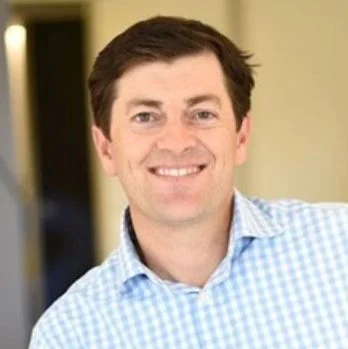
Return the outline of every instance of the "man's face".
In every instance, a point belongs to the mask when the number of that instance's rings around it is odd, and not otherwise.
[[[93,135],[96,147],[106,173],[118,177],[127,195],[132,213],[150,221],[168,225],[187,224],[207,218],[230,204],[233,191],[233,176],[235,167],[244,162],[246,145],[249,131],[249,116],[245,119],[239,132],[237,132],[235,118],[231,102],[225,86],[222,70],[218,61],[213,54],[203,53],[177,59],[170,63],[158,61],[137,66],[125,73],[117,83],[117,97],[112,106],[110,132],[110,142],[99,129],[93,126]]]

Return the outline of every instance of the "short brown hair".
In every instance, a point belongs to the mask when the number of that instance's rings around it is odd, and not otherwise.
[[[237,128],[239,128],[243,119],[251,107],[251,92],[254,86],[253,71],[254,66],[247,63],[252,55],[239,49],[231,40],[213,28],[199,21],[175,17],[158,16],[138,22],[116,37],[100,52],[95,62],[88,81],[95,124],[102,129],[105,135],[109,137],[111,107],[116,95],[116,81],[128,70],[135,66],[146,62],[163,61],[172,61],[182,56],[198,54],[205,51],[214,53],[220,62],[226,79],[226,84],[231,100],[236,118]]]

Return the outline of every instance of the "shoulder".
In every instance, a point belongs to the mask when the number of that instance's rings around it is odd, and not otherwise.
[[[339,218],[348,219],[348,203],[340,202],[321,202],[313,203],[297,199],[266,199],[255,197],[249,197],[250,202],[269,215],[273,216],[273,218],[286,219],[308,215],[328,215],[333,218]]]
[[[255,205],[272,220],[283,226],[286,230],[299,233],[311,232],[328,237],[335,235],[339,235],[346,240],[348,239],[348,203],[338,202],[329,202],[311,203],[299,200],[292,199],[288,200],[268,200],[256,198],[250,198],[251,202]]]
[[[100,266],[95,267],[89,271],[72,285],[64,294],[45,311],[33,329],[30,348],[33,349],[57,347],[84,348],[85,339],[90,335],[91,328],[95,328],[95,323],[98,323],[98,318],[100,315],[96,309],[101,309],[104,305],[113,301],[117,294],[118,288],[116,283],[118,268],[118,252],[114,251]]]

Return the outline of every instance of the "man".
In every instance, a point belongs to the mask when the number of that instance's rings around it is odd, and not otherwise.
[[[89,80],[94,119],[92,130],[96,151],[106,174],[118,177],[130,202],[122,221],[120,247],[100,266],[93,269],[75,284],[44,314],[33,331],[31,348],[153,348],[261,348],[274,349],[317,348],[348,349],[348,280],[347,276],[348,232],[348,204],[309,204],[298,201],[269,201],[246,198],[235,189],[233,183],[235,168],[244,162],[250,129],[250,98],[254,82],[248,54],[240,50],[227,38],[212,28],[196,21],[167,17],[156,17],[136,24],[110,42],[98,56]]]

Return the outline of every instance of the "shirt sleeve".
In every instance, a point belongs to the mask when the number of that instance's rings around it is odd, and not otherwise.
[[[49,349],[54,348],[51,346],[50,348],[47,344],[43,343],[40,337],[40,335],[38,335],[36,331],[33,331],[32,334],[29,345],[29,348],[27,349],[42,349],[46,348]]]
[[[32,332],[29,345],[29,349],[86,349],[82,342],[82,338],[78,334],[78,330],[75,325],[74,321],[74,317],[64,303],[60,305],[54,306],[46,311],[41,317],[33,329]]]

